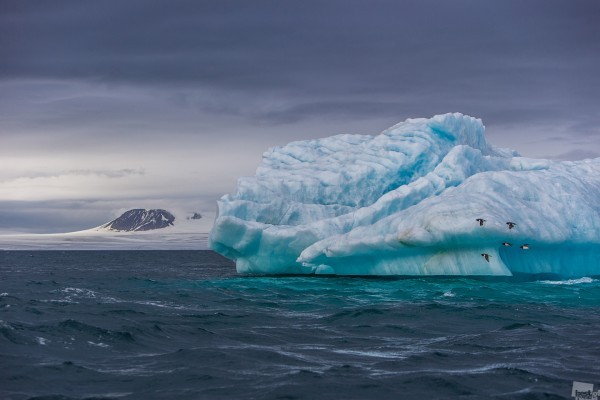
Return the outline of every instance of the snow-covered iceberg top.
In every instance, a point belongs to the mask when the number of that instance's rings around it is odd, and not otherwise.
[[[407,119],[376,136],[342,135],[316,140],[295,142],[268,150],[254,177],[239,178],[236,193],[223,196],[219,202],[219,212],[209,238],[211,248],[235,261],[240,273],[277,274],[404,275],[471,275],[554,274],[571,277],[600,274],[600,159],[571,162],[556,162],[524,158],[511,150],[497,148],[486,141],[481,120],[456,113],[436,116],[430,119]]]

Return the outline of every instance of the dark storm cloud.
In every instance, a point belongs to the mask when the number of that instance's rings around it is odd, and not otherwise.
[[[590,86],[600,83],[597,72],[600,58],[600,3],[586,0],[560,1],[397,1],[214,1],[101,1],[5,2],[1,20],[0,76],[4,79],[25,78],[61,78],[157,85],[197,86],[259,94],[272,91],[290,96],[369,95],[421,94],[425,86],[431,97],[446,93],[484,96],[519,101],[521,96],[532,98],[563,92],[565,97],[592,96]]]
[[[577,135],[598,135],[597,96],[600,80],[600,2],[584,0],[483,1],[479,0],[359,1],[336,0],[326,1],[157,1],[153,0],[61,1],[3,1],[0,22],[0,82],[50,82],[39,86],[37,95],[53,92],[52,85],[71,81],[103,88],[103,95],[82,92],[79,97],[58,98],[42,106],[29,100],[20,107],[21,112],[34,111],[26,117],[4,118],[4,128],[39,131],[41,127],[71,128],[72,133],[81,126],[106,127],[103,133],[114,137],[152,131],[161,122],[183,132],[181,125],[203,119],[203,115],[241,117],[253,124],[281,124],[321,118],[403,118],[458,111],[482,118],[488,126],[525,129],[545,125],[569,129],[576,124],[586,129],[573,128]],[[145,98],[128,97],[117,90],[113,98],[107,92],[121,87],[150,88]],[[156,102],[162,95],[170,104]],[[78,132],[91,138],[92,133]]]
[[[165,115],[186,108],[198,113],[244,117],[252,123],[271,124],[291,123],[310,118],[392,118],[397,121],[410,117],[458,111],[482,118],[488,126],[582,124],[590,127],[587,134],[598,135],[597,90],[600,85],[600,2],[584,0],[483,1],[477,0],[371,1],[184,1],[5,1],[0,19],[0,81],[51,79],[81,81],[110,88],[117,86],[152,87],[173,102],[163,108]],[[116,135],[122,126],[135,125],[144,130],[144,115],[148,116],[147,126],[154,126],[158,109],[153,100],[117,99],[88,97],[58,101],[27,120],[40,126],[60,126],[113,124],[106,135]],[[192,115],[187,115],[169,123],[175,130]]]

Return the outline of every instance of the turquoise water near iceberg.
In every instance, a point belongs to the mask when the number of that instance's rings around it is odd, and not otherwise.
[[[251,399],[378,398],[570,398],[573,380],[600,385],[600,280],[596,277],[555,281],[546,277],[496,278],[369,278],[286,276],[275,277],[239,276],[230,262],[210,251],[99,251],[39,252],[17,251],[0,253],[0,398],[15,399],[152,399],[247,398]]]

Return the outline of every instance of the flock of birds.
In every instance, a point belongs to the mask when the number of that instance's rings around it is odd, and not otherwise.
[[[506,226],[507,224],[509,230],[512,230],[517,224],[514,222],[509,222],[506,222]],[[481,253],[481,255],[489,264],[489,260],[491,256],[487,253]],[[477,218],[476,221],[479,222],[479,226],[483,226],[485,224],[486,220],[482,218]],[[529,244],[524,244],[519,247],[524,250],[529,250]],[[512,245],[511,243],[507,242],[502,242],[502,245],[506,247],[511,247]]]

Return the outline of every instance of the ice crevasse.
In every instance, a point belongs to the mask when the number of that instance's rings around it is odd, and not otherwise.
[[[218,203],[219,211],[209,238],[211,248],[236,262],[238,272],[254,274],[419,275],[475,275],[554,274],[567,277],[600,275],[600,159],[565,162],[520,157],[515,151],[496,147],[486,141],[482,120],[456,113],[425,119],[408,119],[376,135],[338,135],[322,139],[294,142],[267,150],[254,177],[240,177],[234,193],[223,196]]]

